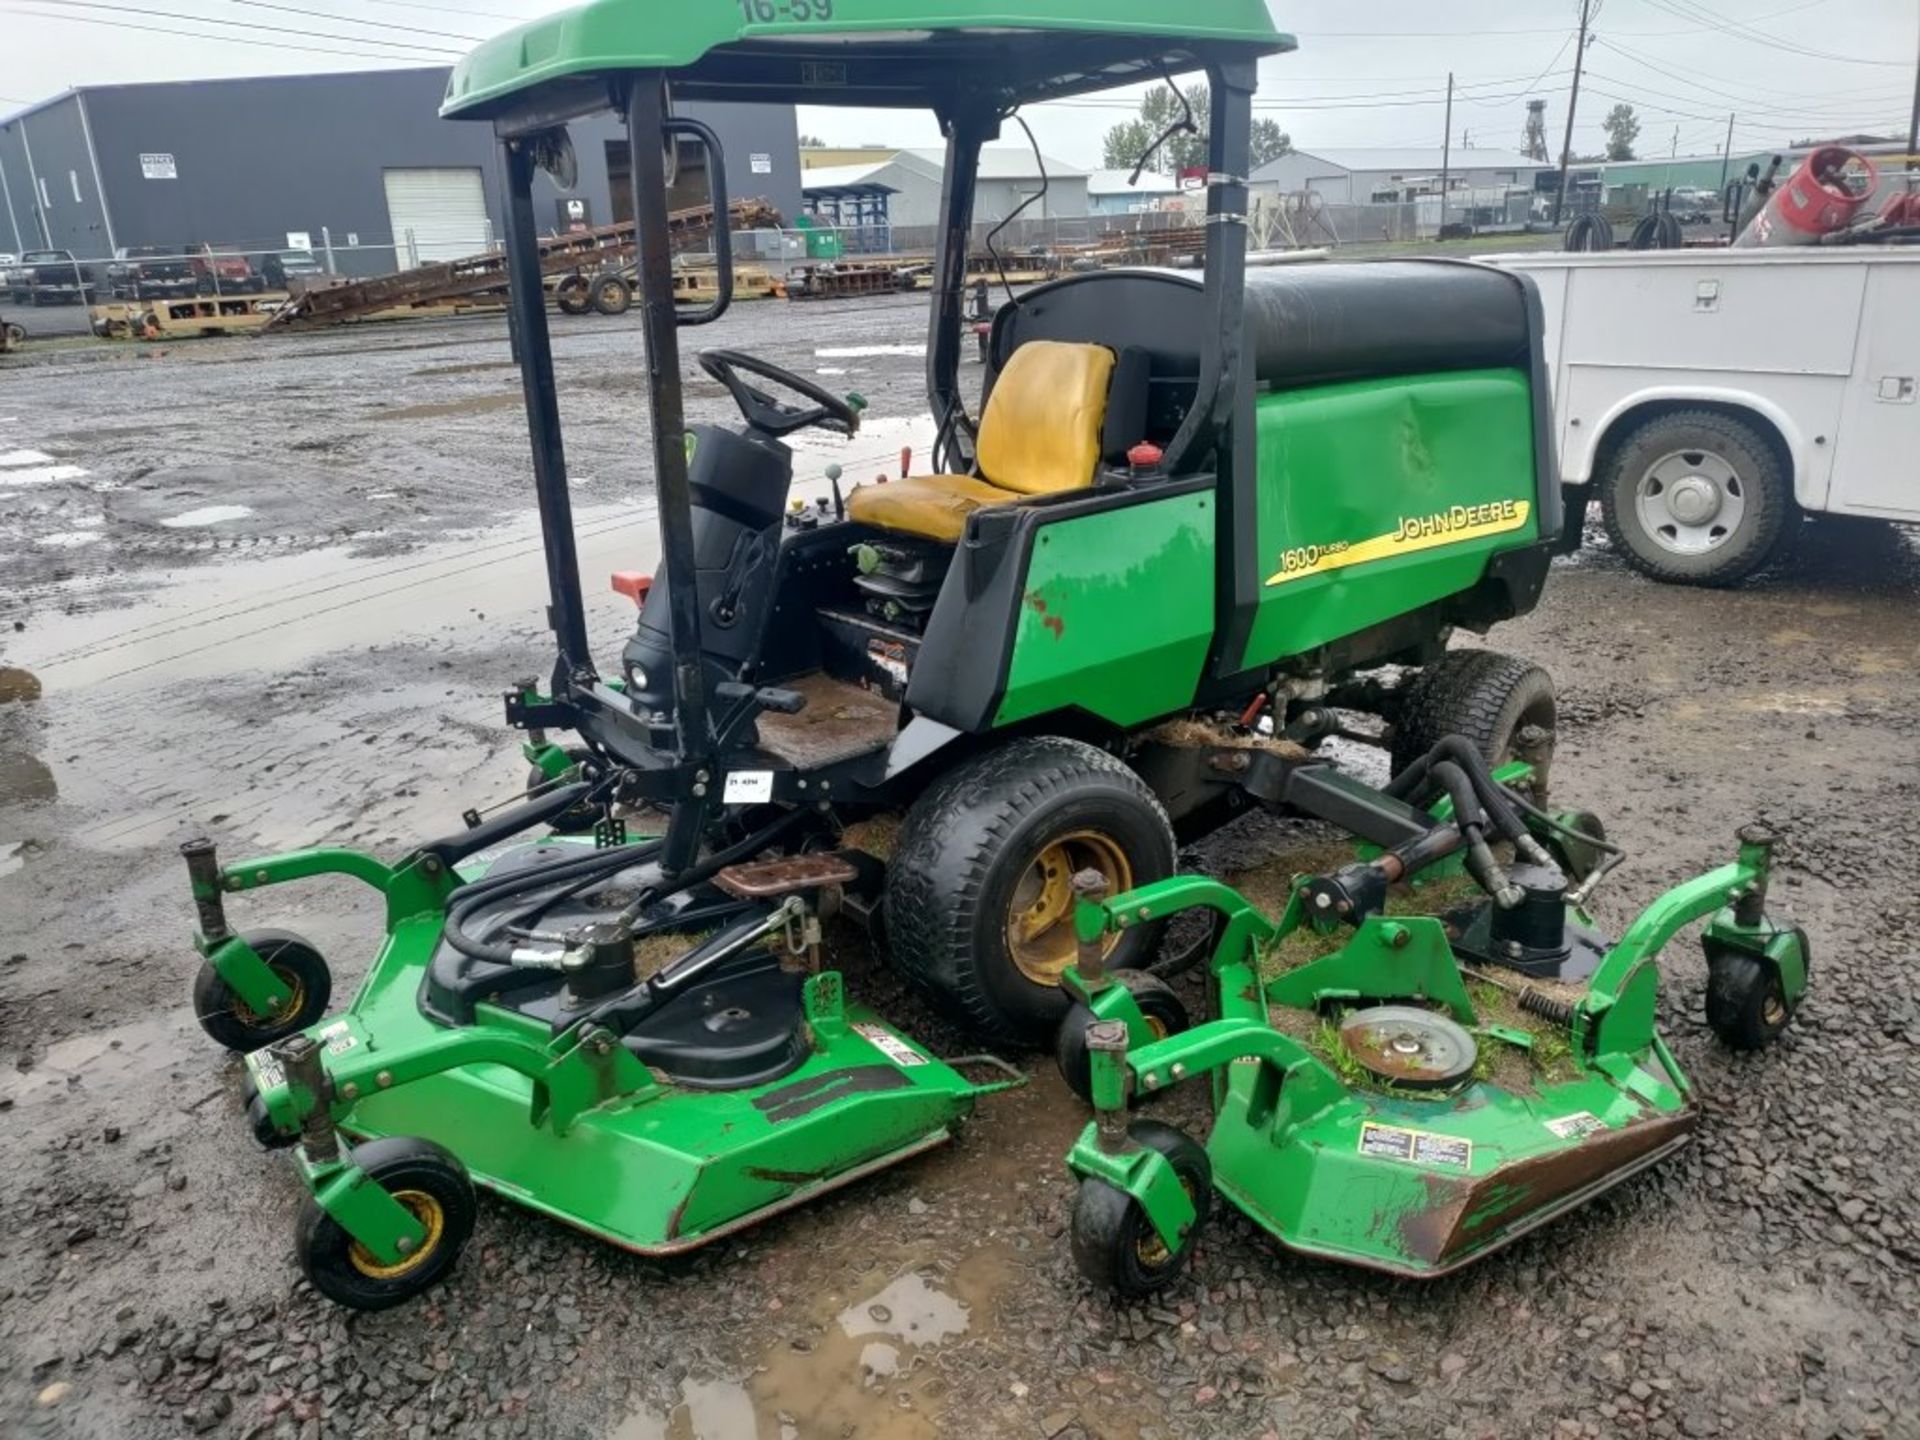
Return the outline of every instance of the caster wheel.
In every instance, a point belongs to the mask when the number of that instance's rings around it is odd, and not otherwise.
[[[1178,1128],[1150,1120],[1137,1120],[1128,1129],[1133,1139],[1162,1153],[1172,1165],[1196,1210],[1195,1223],[1176,1247],[1170,1248],[1162,1241],[1132,1197],[1099,1178],[1083,1178],[1073,1214],[1071,1241],[1076,1265],[1088,1280],[1126,1298],[1144,1298],[1176,1280],[1187,1268],[1195,1242],[1208,1217],[1212,1200],[1211,1167],[1205,1150]]]
[[[298,1135],[281,1133],[272,1122],[250,1073],[243,1079],[241,1093],[242,1107],[256,1141],[264,1148],[270,1150],[288,1148],[297,1142]]]
[[[242,937],[291,991],[290,1001],[272,1014],[258,1016],[238,998],[210,963],[203,962],[195,978],[192,999],[196,1017],[205,1032],[222,1047],[245,1054],[311,1025],[325,1014],[330,995],[331,981],[328,967],[318,951],[295,933],[264,929],[245,932]]]
[[[417,1250],[391,1266],[382,1264],[333,1220],[310,1194],[303,1203],[296,1229],[296,1250],[304,1273],[315,1289],[342,1306],[367,1312],[390,1308],[421,1294],[449,1273],[471,1233],[476,1215],[475,1191],[463,1166],[449,1152],[427,1140],[411,1137],[390,1137],[354,1147],[353,1159],[369,1177],[389,1192],[419,1220],[427,1233]]]
[[[1709,975],[1706,997],[1706,1021],[1718,1039],[1730,1049],[1752,1052],[1775,1041],[1791,1021],[1795,1006],[1788,999],[1776,968],[1765,960],[1740,950],[1707,944]],[[1798,932],[1802,954],[1810,956],[1804,931]]]
[[[551,832],[564,835],[592,833],[603,812],[599,805],[577,805],[564,812],[550,823]],[[539,765],[530,765],[526,784],[527,798],[533,798],[537,793],[545,793],[552,780]],[[566,755],[576,768],[573,778],[578,778],[582,772],[578,768],[593,761],[592,753],[584,747],[575,746],[565,748]]]
[[[1114,978],[1132,994],[1156,1040],[1186,1031],[1192,1025],[1184,1004],[1165,982],[1143,971],[1117,971]],[[1082,1102],[1091,1100],[1091,1064],[1086,1042],[1086,1029],[1096,1021],[1092,1011],[1077,1001],[1069,1010],[1056,1035],[1055,1060],[1069,1088]]]

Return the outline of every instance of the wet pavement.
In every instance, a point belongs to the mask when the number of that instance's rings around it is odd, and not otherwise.
[[[649,1264],[491,1198],[456,1275],[422,1304],[353,1318],[308,1292],[290,1255],[298,1191],[287,1158],[258,1151],[234,1110],[238,1069],[198,1033],[185,1004],[195,964],[178,841],[206,832],[230,855],[328,840],[394,853],[512,791],[523,771],[498,695],[548,663],[525,434],[497,320],[124,350],[0,370],[0,1179],[0,1435],[530,1436],[761,1440],[953,1436],[1920,1436],[1920,1146],[1920,909],[1910,867],[1920,833],[1920,548],[1885,526],[1810,523],[1791,559],[1733,593],[1654,587],[1596,548],[1557,565],[1540,610],[1487,640],[1546,665],[1562,692],[1556,798],[1595,807],[1633,854],[1596,907],[1611,928],[1673,882],[1726,858],[1736,825],[1761,816],[1785,832],[1776,901],[1813,936],[1814,990],[1785,1045],[1754,1058],[1726,1056],[1701,1024],[1704,965],[1687,937],[1668,949],[1665,1023],[1706,1109],[1699,1144],[1464,1274],[1421,1287],[1286,1256],[1238,1216],[1216,1215],[1189,1277],[1153,1305],[1117,1307],[1078,1280],[1065,1243],[1072,1192],[1060,1160],[1083,1118],[1041,1056],[1030,1089],[989,1099],[952,1146],[683,1261]],[[653,562],[637,325],[591,317],[556,322],[556,350],[592,625],[610,655],[632,613],[601,577]],[[896,471],[901,444],[925,447],[918,304],[886,301],[746,306],[687,345],[736,345],[867,394],[873,420],[858,442],[809,440],[804,466]],[[332,959],[343,994],[364,968],[380,918],[364,892],[328,882],[235,902],[236,917],[299,929]],[[847,933],[832,939],[856,989],[943,1054],[965,1047]],[[1208,843],[1210,865],[1279,867],[1325,834],[1256,818]],[[688,384],[694,419],[730,419],[726,398],[703,378]],[[1164,1118],[1203,1129],[1199,1096],[1157,1103]]]

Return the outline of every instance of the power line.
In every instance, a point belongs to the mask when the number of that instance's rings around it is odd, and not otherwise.
[[[451,56],[464,55],[464,51],[419,42],[386,40],[372,37],[266,24],[262,22],[224,19],[212,16],[113,3],[109,0],[32,0],[37,4],[55,7],[110,11],[150,18],[164,19],[258,31],[304,39],[336,40],[356,44],[435,52]]]
[[[1562,35],[1566,33],[1565,27],[1496,30],[1476,29],[1469,31],[1411,31],[1401,32],[1379,31],[1345,32],[1315,30],[1290,32],[1298,37],[1314,39],[1345,38],[1373,40],[1407,38],[1439,38],[1474,39],[1486,35]],[[1713,27],[1699,27],[1694,28],[1662,31],[1627,31],[1619,32],[1642,38],[1663,38],[1704,33]],[[1801,0],[1801,2],[1754,18],[1756,22],[1777,18],[1825,4],[1827,0]],[[1696,19],[1689,16],[1679,16],[1684,19]]]
[[[1849,115],[1858,115],[1862,105],[1878,103],[1870,98],[1823,107],[1782,107],[1724,92],[1708,90],[1708,95],[1718,95],[1739,105],[1743,114],[1797,123],[1809,120],[1820,121],[1831,118],[1836,111]],[[1697,104],[1702,102],[1699,97],[1672,94],[1638,82],[1589,70],[1591,77],[1616,85],[1621,85],[1661,99]],[[1650,110],[1659,108],[1649,103]]]
[[[358,59],[420,64],[431,63],[424,58],[309,45],[211,32],[187,30],[95,16],[45,12],[21,8],[16,5],[0,5],[0,11],[65,23],[81,23],[122,30],[161,34],[251,46],[256,48],[321,54]]]
[[[1816,50],[1804,45],[1782,42],[1746,24],[1720,15],[1694,0],[1643,0],[1646,4],[1679,18],[1706,22],[1711,29],[1738,39],[1788,53],[1840,63],[1907,69],[1907,62],[1854,57]]]
[[[423,28],[385,21],[361,19],[331,12],[305,9],[300,7],[275,3],[271,0],[228,0],[232,4],[273,11],[306,16],[355,25],[419,34],[477,44],[486,37]]]

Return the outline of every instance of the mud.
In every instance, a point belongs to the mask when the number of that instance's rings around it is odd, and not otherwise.
[[[237,1068],[199,1035],[184,1004],[196,964],[178,842],[205,832],[230,856],[305,843],[356,843],[392,855],[513,791],[525,774],[499,693],[550,664],[526,448],[498,321],[471,319],[284,340],[216,341],[6,369],[0,390],[0,1144],[0,1435],[102,1436],[872,1437],[1645,1436],[1919,1435],[1920,1192],[1920,916],[1909,858],[1920,845],[1920,561],[1912,539],[1876,525],[1809,523],[1789,561],[1738,592],[1682,591],[1645,583],[1596,546],[1556,567],[1540,611],[1488,638],[1551,669],[1562,691],[1555,799],[1595,807],[1632,854],[1595,902],[1612,930],[1663,888],[1730,855],[1736,825],[1760,817],[1784,832],[1774,903],[1813,937],[1814,991],[1784,1045],[1755,1058],[1726,1055],[1702,1025],[1703,961],[1686,936],[1667,950],[1664,1026],[1704,1100],[1698,1139],[1675,1158],[1462,1275],[1418,1288],[1290,1256],[1232,1212],[1216,1213],[1189,1277],[1151,1305],[1117,1306],[1079,1281],[1066,1245],[1073,1193],[1060,1160],[1085,1118],[1040,1055],[1028,1089],[989,1099],[952,1146],[684,1261],[651,1265],[491,1198],[459,1271],[424,1304],[352,1319],[309,1292],[289,1254],[299,1191],[285,1157],[258,1151],[236,1112]],[[653,561],[637,325],[590,317],[556,322],[560,378],[592,628],[610,654],[632,614],[601,577]],[[746,306],[687,345],[737,345],[868,394],[873,422],[856,443],[807,439],[804,472],[896,473],[901,445],[925,446],[918,305],[895,301]],[[234,900],[235,919],[299,929],[332,959],[342,996],[362,972],[381,919],[369,893],[335,881]],[[1262,900],[1330,852],[1323,830],[1254,818],[1207,842],[1195,863],[1269,877]],[[856,991],[943,1054],[970,1048],[843,931],[828,938]],[[1203,1131],[1203,1096],[1156,1101],[1161,1118]],[[694,419],[730,418],[713,386],[688,386]]]

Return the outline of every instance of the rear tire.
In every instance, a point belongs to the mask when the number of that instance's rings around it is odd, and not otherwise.
[[[1606,529],[1616,552],[1634,569],[1659,581],[1717,586],[1733,585],[1756,571],[1774,555],[1798,518],[1790,471],[1761,431],[1752,423],[1713,411],[1684,409],[1642,423],[1622,441],[1598,487]]]
[[[1544,670],[1522,658],[1484,650],[1448,651],[1421,671],[1402,698],[1391,748],[1392,772],[1397,775],[1446,736],[1457,734],[1471,742],[1492,768],[1513,759],[1513,739],[1524,725],[1534,724],[1550,731],[1555,727],[1557,711],[1552,681]]]
[[[1117,889],[1129,889],[1174,873],[1174,838],[1165,811],[1143,781],[1120,760],[1092,746],[1059,736],[1015,739],[959,765],[935,781],[907,813],[888,868],[883,913],[895,964],[946,1013],[997,1041],[1043,1045],[1051,1040],[1070,1003],[1057,978],[1074,956],[1070,900],[1064,890],[1073,870],[1090,864],[1104,871]],[[1105,959],[1116,968],[1140,968],[1156,953],[1160,924],[1131,928],[1112,940]]]

